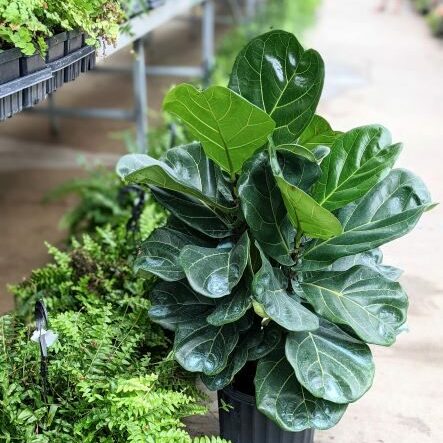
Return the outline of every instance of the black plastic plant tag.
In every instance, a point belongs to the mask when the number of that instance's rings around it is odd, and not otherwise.
[[[131,233],[133,236],[139,229],[139,224],[140,218],[144,208],[145,202],[145,192],[143,188],[139,186],[135,185],[129,185],[124,187],[120,191],[119,200],[120,204],[123,204],[124,198],[129,194],[133,193],[137,194],[132,203],[131,216],[128,221],[126,225],[127,234]]]

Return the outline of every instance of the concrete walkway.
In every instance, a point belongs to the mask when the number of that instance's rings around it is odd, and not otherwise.
[[[395,141],[405,142],[399,166],[411,169],[424,179],[431,191],[435,201],[443,202],[442,142],[443,136],[443,44],[431,37],[423,19],[411,11],[406,1],[400,15],[389,11],[383,14],[374,13],[376,2],[365,0],[324,0],[317,25],[307,38],[308,45],[318,50],[325,59],[327,71],[325,92],[319,112],[329,120],[335,129],[345,130],[365,124],[380,123],[391,129]],[[402,282],[410,296],[409,325],[410,332],[402,335],[393,348],[373,347],[376,363],[376,375],[373,387],[363,399],[348,408],[347,414],[335,429],[317,433],[316,443],[422,443],[443,441],[443,327],[443,284],[442,275],[443,225],[442,208],[438,207],[425,215],[415,232],[385,247],[385,261],[405,270]]]

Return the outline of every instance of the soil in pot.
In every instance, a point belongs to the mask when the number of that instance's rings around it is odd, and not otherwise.
[[[313,443],[314,430],[310,429],[296,433],[285,431],[280,428],[257,409],[255,401],[253,380],[255,375],[256,366],[254,362],[248,362],[246,366],[237,375],[231,385],[218,392],[220,431],[220,435],[224,438],[232,441],[232,443]]]

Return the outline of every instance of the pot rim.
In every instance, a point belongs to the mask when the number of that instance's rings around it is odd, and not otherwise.
[[[22,56],[20,49],[15,47],[16,48],[11,48],[1,51],[0,52],[0,64],[2,64],[17,60],[21,58]]]
[[[249,394],[242,393],[242,392],[235,389],[232,385],[228,385],[221,390],[223,392],[237,400],[247,403],[251,405],[256,405],[255,396],[253,396]]]

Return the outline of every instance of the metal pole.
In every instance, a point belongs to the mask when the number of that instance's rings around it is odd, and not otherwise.
[[[59,135],[60,131],[60,123],[58,117],[57,119],[55,104],[54,95],[55,94],[52,93],[48,94],[48,112],[49,118],[50,132],[52,136],[56,136]]]
[[[147,153],[148,151],[147,135],[148,129],[148,112],[147,89],[145,73],[146,69],[145,62],[144,43],[142,39],[134,40],[133,47],[134,54],[133,71],[134,110],[134,115],[136,126],[137,142],[139,153]]]
[[[246,16],[247,20],[251,20],[255,15],[256,13],[257,1],[255,0],[246,0]]]
[[[203,4],[202,33],[202,47],[203,69],[204,72],[203,83],[205,87],[209,86],[211,80],[211,76],[214,64],[214,53],[215,31],[215,9],[213,0],[206,0]]]

